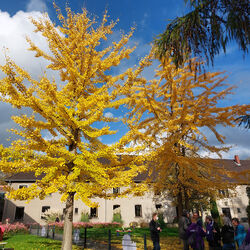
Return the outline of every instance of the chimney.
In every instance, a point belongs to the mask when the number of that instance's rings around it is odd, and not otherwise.
[[[238,155],[235,155],[234,158],[234,160],[237,166],[238,166],[242,165],[240,164],[240,160]]]

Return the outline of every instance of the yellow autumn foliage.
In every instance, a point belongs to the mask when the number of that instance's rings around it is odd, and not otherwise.
[[[149,153],[147,160],[154,163],[148,166],[151,176],[147,182],[154,183],[154,187],[157,191],[167,190],[175,199],[179,203],[183,203],[183,198],[188,199],[194,193],[210,196],[214,196],[219,189],[233,188],[232,183],[228,182],[229,178],[237,178],[234,174],[229,172],[215,160],[211,160],[209,156],[204,156],[203,152],[216,154],[221,158],[221,152],[229,150],[224,145],[225,137],[218,132],[218,126],[233,127],[237,116],[246,114],[250,109],[250,105],[240,105],[224,106],[219,102],[232,92],[233,87],[226,86],[224,74],[219,72],[202,74],[195,75],[194,67],[197,62],[194,59],[190,65],[186,65],[181,68],[176,68],[170,57],[161,62],[156,72],[155,79],[151,81],[146,80],[134,83],[127,91],[129,98],[127,103],[128,107],[131,111],[130,116],[127,120],[130,128],[130,137],[134,144],[143,146]],[[208,132],[213,134],[221,146],[210,145],[210,143],[207,139]]]
[[[10,147],[6,148],[0,145],[0,171],[9,174],[24,172],[28,173],[32,172],[37,178],[37,182],[26,188],[16,190],[8,188],[10,198],[24,200],[28,200],[38,197],[42,199],[51,193],[58,192],[62,193],[62,201],[66,200],[69,194],[76,194],[74,198],[79,198],[88,205],[92,205],[91,198],[96,196],[110,198],[114,195],[110,191],[114,187],[127,187],[126,192],[115,195],[121,196],[136,192],[143,191],[143,185],[139,187],[133,183],[133,178],[145,168],[142,163],[144,159],[142,155],[135,158],[126,156],[135,150],[125,147],[129,142],[130,136],[124,135],[117,143],[110,145],[105,144],[99,139],[103,136],[116,134],[107,124],[118,121],[118,119],[105,117],[104,112],[108,109],[118,108],[125,103],[126,99],[121,97],[122,89],[141,79],[139,75],[148,62],[143,59],[137,68],[124,70],[121,74],[112,75],[112,70],[120,64],[122,60],[129,58],[134,49],[127,46],[133,32],[133,27],[128,34],[122,35],[119,41],[107,42],[116,23],[107,21],[108,17],[105,13],[100,23],[89,18],[86,10],[76,15],[67,7],[67,14],[65,18],[57,8],[60,25],[56,27],[45,13],[41,19],[30,18],[35,27],[35,32],[42,34],[48,44],[49,52],[42,51],[31,39],[27,38],[30,51],[34,52],[36,57],[42,57],[48,61],[47,68],[59,73],[61,82],[59,83],[49,79],[45,74],[38,80],[32,78],[30,74],[21,68],[6,55],[6,64],[0,67],[5,76],[0,81],[0,100],[10,104],[15,108],[24,108],[33,112],[29,115],[27,114],[11,117],[20,128],[10,130],[21,138],[13,141]],[[105,159],[104,163],[99,159]]]

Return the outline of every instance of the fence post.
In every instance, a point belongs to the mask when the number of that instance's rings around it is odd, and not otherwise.
[[[53,228],[52,237],[54,240],[55,234],[55,225],[53,225]]]
[[[87,227],[85,227],[84,230],[84,248],[88,247],[87,246]]]
[[[32,225],[30,225],[29,230],[30,234],[32,234]]]
[[[40,226],[41,225],[37,224],[37,234],[39,237],[39,232]]]
[[[111,250],[111,229],[109,229],[108,232],[108,250]]]
[[[47,227],[47,238],[49,238],[49,224]]]
[[[147,250],[147,241],[146,234],[144,234],[144,250]]]

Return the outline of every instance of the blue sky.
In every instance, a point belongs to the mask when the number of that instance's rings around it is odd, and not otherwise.
[[[121,67],[125,67],[133,65],[144,55],[148,52],[151,43],[154,37],[163,32],[169,19],[172,19],[183,14],[187,11],[183,0],[82,0],[56,0],[56,4],[63,9],[68,4],[74,12],[79,12],[83,7],[87,9],[91,15],[101,17],[106,8],[111,19],[115,20],[119,17],[119,22],[115,29],[119,33],[121,29],[126,32],[134,25],[136,29],[131,43],[137,43],[137,48],[130,61],[122,64]],[[46,66],[46,62],[42,60],[33,62],[34,59],[31,53],[26,51],[27,46],[24,38],[26,34],[30,36],[39,44],[46,49],[46,46],[41,37],[36,37],[32,32],[33,28],[29,23],[28,18],[30,15],[39,17],[43,11],[47,11],[53,21],[56,21],[55,12],[51,0],[9,0],[0,2],[0,46],[1,52],[4,46],[9,48],[10,56],[14,58],[18,64],[29,70],[34,77],[40,74]],[[236,44],[232,43],[227,49],[227,54],[222,53],[216,57],[214,67],[210,67],[209,70],[216,71],[226,71],[228,75],[227,83],[239,86],[235,91],[235,95],[228,97],[223,104],[225,105],[236,104],[250,104],[250,58],[247,54],[243,60],[243,55]],[[224,154],[224,158],[233,158],[233,154],[237,154],[243,159],[250,157],[250,131],[240,128],[218,128],[227,136],[226,145],[232,145],[232,149],[228,153]],[[10,136],[5,129],[15,126],[9,117],[15,113],[10,107],[5,104],[0,104],[0,112],[1,116],[0,125],[0,143],[7,145],[6,139]],[[125,128],[117,124],[118,133],[116,137],[103,139],[109,144],[123,133]],[[115,112],[107,114],[118,116],[122,115],[119,110]],[[0,64],[5,63],[2,52],[0,55]],[[217,144],[213,137],[208,134],[209,140],[213,143]],[[149,70],[148,75],[153,74]]]

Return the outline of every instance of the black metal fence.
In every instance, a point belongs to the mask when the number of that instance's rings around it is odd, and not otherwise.
[[[112,250],[121,249],[121,245],[125,249],[135,250],[136,249],[144,249],[144,250],[148,249],[147,246],[148,238],[147,234],[141,234],[135,233],[128,231],[117,230],[108,228],[100,228],[96,229],[92,228],[77,228],[73,230],[73,243],[84,248],[97,249],[99,250],[103,249],[107,250]],[[39,236],[62,241],[63,235],[63,229],[59,229],[54,226],[56,225],[48,226],[42,226],[38,224],[33,224],[35,225],[30,225],[29,230],[31,234]]]

